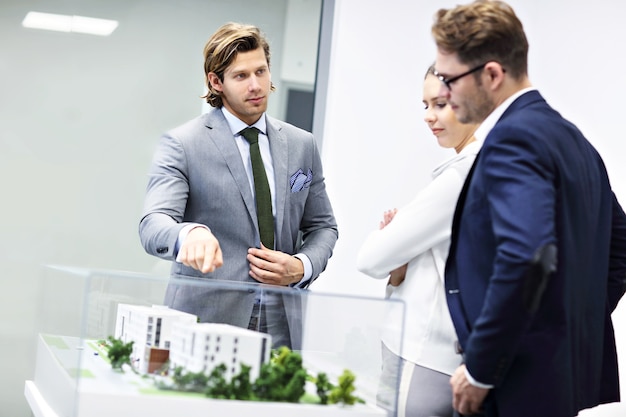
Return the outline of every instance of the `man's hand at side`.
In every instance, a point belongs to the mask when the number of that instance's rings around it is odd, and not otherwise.
[[[476,387],[470,383],[465,374],[465,365],[460,365],[450,379],[450,383],[452,387],[453,399],[453,408],[463,415],[467,415],[479,413],[482,407],[482,404],[490,389]]]

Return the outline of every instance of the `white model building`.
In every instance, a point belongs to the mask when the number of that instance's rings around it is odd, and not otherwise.
[[[255,379],[259,376],[260,368],[263,363],[269,362],[271,347],[271,335],[230,325],[215,323],[197,323],[193,324],[178,322],[173,326],[172,343],[170,349],[170,369],[181,367],[189,372],[202,372],[208,374],[217,366],[223,363],[226,367],[225,379],[229,379],[240,372],[241,363],[250,367],[250,378]]]
[[[165,306],[144,306],[125,304],[120,303],[118,306],[115,333],[114,337],[126,343],[133,341],[133,351],[131,355],[131,363],[134,368],[141,373],[152,373],[160,369],[168,359],[171,342],[173,325],[178,322],[185,323],[197,323],[197,316],[169,308]]]
[[[225,378],[229,379],[240,371],[241,364],[249,365],[251,380],[259,376],[261,364],[269,362],[272,344],[270,335],[226,324],[210,323],[197,323],[197,316],[162,306],[141,306],[120,303],[118,306],[115,333],[114,337],[126,343],[133,341],[133,351],[131,355],[132,366],[140,373],[152,373],[161,369],[169,359],[171,369],[181,367],[188,372],[203,372],[208,374],[217,366],[223,363],[226,367]]]

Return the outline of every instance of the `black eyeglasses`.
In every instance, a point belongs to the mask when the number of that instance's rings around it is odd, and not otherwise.
[[[446,78],[435,70],[433,73],[447,88],[447,89],[451,91],[451,84],[461,78],[480,70],[484,68],[487,62],[482,64],[454,77]]]

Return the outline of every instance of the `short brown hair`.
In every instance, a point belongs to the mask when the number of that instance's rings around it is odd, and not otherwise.
[[[461,5],[451,9],[440,9],[435,16],[435,21],[431,30],[433,37],[438,48],[447,53],[456,53],[461,62],[470,66],[480,65],[490,61],[498,61],[512,77],[518,79],[527,74],[528,43],[522,24],[511,7],[503,1],[493,0],[478,0],[466,5]]]
[[[222,107],[223,105],[221,94],[213,89],[208,79],[208,74],[212,72],[216,74],[221,81],[224,81],[224,75],[226,71],[235,59],[239,52],[246,52],[255,50],[260,47],[264,51],[268,66],[270,65],[270,49],[269,44],[265,37],[257,27],[238,23],[229,22],[220,27],[211,37],[207,42],[204,48],[204,69],[208,91],[202,98],[206,98],[207,103],[214,107]],[[275,91],[275,86],[271,83],[271,91]]]

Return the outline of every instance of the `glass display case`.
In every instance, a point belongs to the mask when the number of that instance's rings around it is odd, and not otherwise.
[[[167,366],[147,372],[131,368],[114,370],[107,356],[104,341],[110,337],[122,339],[120,306],[126,308],[180,310],[171,304],[169,309],[163,306],[170,277],[120,271],[87,269],[63,266],[47,266],[43,274],[35,371],[33,379],[26,382],[25,395],[35,417],[89,417],[149,415],[153,417],[184,415],[188,417],[214,415],[253,416],[381,416],[394,415],[397,380],[382,376],[382,340],[392,340],[400,346],[405,311],[403,303],[395,300],[334,294],[249,283],[235,283],[183,277],[175,278],[177,292],[196,295],[195,306],[188,313],[196,314],[198,323],[224,323],[239,331],[244,329],[270,334],[274,350],[283,344],[301,355],[303,367],[311,379],[305,386],[308,400],[297,403],[211,399],[202,394],[161,389],[157,383],[167,377]],[[335,387],[346,370],[354,376],[354,396],[360,399],[356,404],[319,404],[314,378],[324,372]],[[235,314],[225,314],[234,303],[247,304],[250,300],[256,312],[261,305],[260,323],[270,326],[260,328],[250,322],[238,322]],[[143,343],[153,347],[169,348],[182,343],[165,336],[166,328],[159,317],[159,329],[143,332]],[[276,331],[273,325],[275,305],[281,305],[285,326]],[[223,314],[212,314],[211,306],[218,306]],[[392,365],[390,375],[399,374]],[[281,340],[285,329],[289,336]]]

